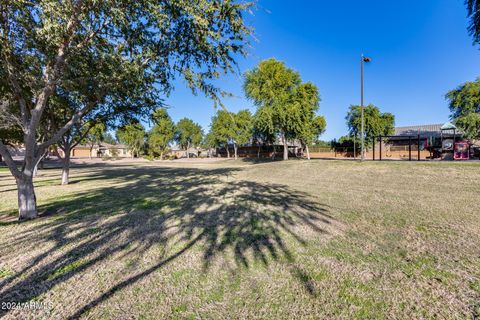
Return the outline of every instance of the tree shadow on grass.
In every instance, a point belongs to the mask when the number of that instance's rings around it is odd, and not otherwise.
[[[201,244],[204,269],[208,269],[215,259],[232,251],[236,265],[247,268],[255,261],[267,265],[271,261],[282,258],[291,261],[295,260],[284,238],[289,237],[302,246],[305,242],[297,227],[307,228],[319,235],[325,234],[333,219],[328,213],[328,208],[312,201],[308,195],[283,185],[240,180],[231,177],[238,169],[229,168],[209,170],[199,169],[146,167],[133,169],[99,169],[81,178],[87,181],[98,180],[102,187],[59,198],[47,205],[40,207],[44,221],[31,223],[24,231],[8,243],[0,244],[0,251],[7,246],[28,250],[29,246],[50,243],[50,247],[35,255],[15,274],[0,280],[0,295],[3,301],[21,302],[36,299],[57,285],[100,264],[115,255],[127,256],[132,254],[139,256],[156,246],[173,248],[161,252],[154,264],[117,282],[97,297],[93,297],[70,314],[61,314],[66,317],[77,318],[86,313],[124,288],[148,276],[188,251],[197,244]],[[9,311],[1,310],[0,316]],[[110,181],[116,182],[105,186]]]

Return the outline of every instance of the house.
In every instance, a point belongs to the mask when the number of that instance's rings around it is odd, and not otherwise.
[[[122,144],[115,144],[115,145],[104,143],[100,143],[96,152],[97,156],[100,157],[104,156],[115,157],[133,157],[132,153],[126,145]]]
[[[90,145],[82,145],[80,144],[71,149],[71,157],[79,158],[83,158],[107,157],[118,157],[122,158],[127,157],[133,157],[131,152],[126,145],[120,144],[114,144],[101,143],[93,145],[93,149]],[[62,150],[58,149],[59,154],[63,157],[64,155]]]
[[[182,149],[179,145],[174,145],[170,147],[169,154],[175,158],[186,158],[187,156],[187,151],[189,156],[190,157],[199,157],[202,151],[198,148],[191,147],[187,150]]]

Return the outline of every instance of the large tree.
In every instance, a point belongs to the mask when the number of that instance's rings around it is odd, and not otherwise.
[[[224,109],[219,109],[216,113],[212,118],[210,131],[208,135],[209,135],[209,142],[217,147],[224,147],[227,153],[227,157],[230,158],[229,144],[230,144],[235,133],[234,126],[234,114]]]
[[[215,137],[211,130],[204,136],[204,138],[201,144],[202,148],[206,149],[209,159],[212,155],[212,149],[214,149],[220,145],[218,141],[216,141]]]
[[[252,70],[247,72],[245,76],[244,90],[248,98],[252,100],[257,107],[257,114],[261,116],[261,122],[256,121],[256,126],[264,133],[268,132],[281,139],[284,151],[283,156],[284,161],[288,159],[288,141],[294,141],[302,138],[306,126],[309,126],[318,108],[318,104],[320,100],[318,90],[312,83],[303,83],[298,72],[286,67],[284,63],[273,59],[269,59],[262,62]]]
[[[154,155],[159,154],[162,161],[163,159],[163,155],[167,150],[169,145],[173,140],[175,133],[175,125],[174,123],[168,114],[167,109],[161,108],[155,111],[152,115],[154,125],[148,133],[148,144],[150,152]]]
[[[175,139],[177,143],[182,149],[186,151],[186,157],[189,158],[189,149],[192,147],[198,147],[201,143],[203,139],[203,132],[201,126],[190,119],[186,118],[182,118],[176,125]]]
[[[128,146],[131,153],[132,158],[140,155],[140,151],[141,151],[145,144],[145,139],[146,133],[144,127],[139,123],[130,123],[119,128],[116,133],[118,141]]]
[[[252,30],[244,25],[243,14],[251,4],[237,1],[177,0],[158,1],[154,0],[135,1],[131,0],[68,0],[62,1],[32,0],[28,1],[1,1],[0,7],[0,87],[6,88],[6,94],[2,96],[2,102],[8,103],[8,115],[1,120],[22,130],[25,153],[23,163],[19,166],[14,162],[4,143],[0,141],[0,152],[16,180],[18,192],[19,219],[28,219],[37,217],[36,199],[32,180],[34,167],[49,146],[54,144],[84,116],[102,107],[107,108],[116,97],[109,96],[111,87],[135,82],[148,88],[147,92],[167,94],[171,89],[174,77],[182,76],[194,92],[201,91],[216,102],[221,92],[210,80],[219,77],[222,73],[234,71],[236,54],[245,54],[246,42]],[[69,95],[81,97],[70,118],[59,125],[59,129],[39,140],[39,133],[47,109],[55,107],[48,102],[60,87],[67,91]],[[86,63],[86,58],[96,62],[92,65]],[[89,99],[84,99],[87,91],[91,93]]]
[[[234,121],[233,128],[233,134],[232,139],[234,147],[234,155],[235,159],[238,159],[238,147],[246,144],[252,140],[253,132],[253,122],[252,115],[250,111],[245,109],[238,112],[233,116]]]
[[[475,81],[465,83],[447,93],[446,98],[449,102],[449,106],[451,113],[451,117],[455,122],[455,124],[465,132],[466,139],[480,139],[480,77]]]
[[[370,103],[369,105],[364,107],[364,134],[365,144],[368,148],[373,143],[373,139],[378,136],[383,136],[390,135],[394,133],[395,118],[393,114],[389,113],[382,113],[379,108]],[[361,137],[361,106],[355,105],[351,105],[346,117],[347,125],[349,129],[349,135],[352,137]]]
[[[326,119],[322,116],[318,116],[316,113],[319,107],[320,99],[318,89],[313,83],[300,84],[295,90],[292,105],[288,113],[289,126],[292,138],[297,139],[301,142],[303,148],[306,149],[307,159],[310,159],[309,145],[310,145],[325,131],[326,125]]]
[[[110,67],[101,64],[93,57],[87,55],[80,59],[78,64],[74,69],[77,77],[88,79],[90,72],[101,73],[116,73],[115,78],[122,81],[108,81],[92,79],[88,80],[89,85],[85,86],[77,81],[73,81],[58,85],[55,93],[50,97],[40,129],[49,128],[51,136],[56,133],[79,109],[89,101],[93,101],[102,95],[102,100],[92,111],[79,116],[78,120],[63,135],[57,143],[59,147],[63,151],[62,164],[62,184],[68,184],[69,178],[70,156],[71,150],[77,145],[84,142],[86,136],[95,124],[102,124],[107,126],[114,127],[120,124],[128,123],[139,118],[148,116],[151,111],[161,103],[155,90],[151,90],[151,84],[149,79],[144,80],[138,76],[136,69],[126,69],[118,70],[116,65]],[[90,88],[102,87],[104,94]]]
[[[303,146],[306,150],[307,155],[307,159],[310,160],[310,155],[309,146],[318,141],[319,137],[325,132],[326,126],[326,119],[322,116],[313,116],[307,121],[305,121],[305,124],[301,131],[299,136]]]
[[[234,155],[235,159],[238,159],[238,146],[243,145],[251,141],[253,133],[253,121],[252,116],[249,110],[241,110],[235,113],[222,109],[217,111],[216,115],[212,119],[211,129],[209,133],[209,141],[216,144],[217,147],[225,147],[227,153],[227,157],[230,158],[229,144],[233,144],[234,148]]]

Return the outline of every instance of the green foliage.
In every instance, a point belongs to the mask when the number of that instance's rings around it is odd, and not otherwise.
[[[102,141],[100,142],[105,142],[105,143],[113,145],[117,144],[117,140],[110,132],[106,132],[103,136]]]
[[[167,150],[170,143],[173,139],[175,134],[175,127],[174,123],[170,117],[165,109],[161,108],[156,110],[152,115],[152,118],[155,124],[149,132],[148,135],[148,144],[150,153],[154,155],[159,154],[163,157],[163,155]]]
[[[116,160],[119,159],[119,153],[118,149],[114,148],[112,148],[111,150],[110,148],[111,158],[112,158]]]
[[[320,100],[318,89],[312,82],[303,83],[298,72],[286,67],[284,63],[273,59],[269,59],[262,62],[252,70],[245,74],[244,90],[247,97],[252,100],[257,107],[254,124],[254,134],[256,138],[271,141],[277,136],[290,140],[299,139],[305,144],[311,144],[326,128],[325,118],[316,116]]]
[[[478,0],[466,0],[465,2],[467,6],[468,16],[470,20],[469,23],[468,30],[470,34],[473,38],[474,39],[474,43],[479,44],[480,42],[480,1]]]
[[[243,145],[247,143],[251,140],[252,136],[253,124],[252,115],[250,111],[245,109],[246,110],[241,110],[236,114],[234,116],[234,134],[232,138],[234,142],[238,145]]]
[[[311,145],[313,145],[320,148],[331,148],[334,144],[334,142],[332,141],[317,140]]]
[[[253,140],[258,144],[270,145],[275,143],[276,137],[276,131],[274,126],[273,117],[273,109],[266,107],[259,107],[256,112],[253,119]]]
[[[214,135],[211,130],[204,136],[204,138],[201,144],[203,148],[207,149],[214,148],[215,148],[220,145],[219,144],[215,139]]]
[[[447,93],[446,97],[449,102],[449,107],[451,112],[451,116],[457,126],[462,129],[465,133],[466,138],[473,139],[480,139],[480,77],[476,81],[463,84],[457,88]]]
[[[390,135],[394,133],[394,115],[390,113],[381,113],[378,107],[371,104],[364,107],[364,121],[365,143],[366,146],[371,146],[374,137],[382,135]],[[361,133],[361,107],[357,105],[352,105],[349,110],[346,117],[347,125],[349,129],[349,135],[358,139],[360,139]]]
[[[13,175],[30,174],[38,159],[49,146],[58,142],[63,136],[76,137],[86,122],[99,120],[108,126],[131,123],[132,119],[145,117],[162,103],[162,97],[172,91],[174,79],[182,78],[194,94],[200,92],[217,102],[225,93],[214,83],[221,75],[236,71],[237,57],[246,55],[252,29],[245,24],[244,15],[254,4],[242,1],[178,0],[119,0],[85,1],[69,0],[62,1],[35,0],[31,1],[1,1],[0,32],[2,38],[0,48],[0,95],[2,99],[0,127],[14,127],[23,130],[26,155],[21,166],[17,167],[11,159],[7,159]],[[6,157],[8,152],[0,140],[0,150]],[[59,97],[61,103],[54,103],[54,97]]]
[[[1,128],[0,126],[0,140],[5,144],[14,144],[21,143],[23,135],[22,136],[22,131],[17,128],[14,127],[10,128]]]
[[[123,143],[129,147],[132,153],[132,156],[136,155],[138,156],[140,151],[145,143],[145,131],[142,125],[138,123],[132,123],[121,127],[117,131],[117,138],[119,142]]]
[[[299,74],[293,70],[286,67],[284,63],[273,59],[269,59],[259,63],[259,65],[245,74],[244,90],[247,97],[252,100],[258,109],[264,109],[262,117],[263,125],[261,126],[267,130],[271,129],[275,135],[279,134],[286,139],[291,133],[289,129],[292,122],[290,117],[295,95],[294,90],[302,83]]]
[[[104,123],[100,122],[98,123],[89,123],[83,127],[84,138],[82,142],[89,143],[92,147],[96,144],[98,144],[104,140],[104,136],[106,132],[106,126]]]
[[[212,117],[211,128],[208,139],[213,146],[218,147],[224,146],[232,142],[233,136],[235,135],[234,124],[234,113],[221,109]]]
[[[216,115],[212,119],[211,129],[208,135],[208,143],[212,146],[219,147],[227,145],[231,143],[238,145],[243,145],[249,142],[252,138],[253,122],[252,115],[249,110],[240,110],[237,114],[222,109],[217,111]]]
[[[176,131],[174,139],[182,149],[187,150],[191,147],[195,147],[200,145],[202,141],[203,137],[203,132],[201,126],[190,119],[186,118],[182,118],[176,125]]]
[[[360,137],[358,137],[347,135],[343,136],[342,136],[337,140],[333,140],[331,143],[331,147],[334,148],[348,148],[346,149],[353,151],[355,148],[355,144],[356,146],[356,152],[359,153],[361,149],[361,142],[359,138]],[[369,147],[368,141],[365,141],[367,147],[368,145]]]
[[[311,145],[318,140],[319,136],[320,136],[325,132],[326,126],[326,119],[322,116],[314,116],[313,118],[305,119],[304,124],[301,128],[300,132],[299,137],[303,143],[307,145]]]

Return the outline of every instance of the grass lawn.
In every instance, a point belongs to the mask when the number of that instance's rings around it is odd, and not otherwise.
[[[47,307],[40,310],[0,310],[0,314],[10,318],[86,318],[123,319],[264,318],[277,319],[300,318],[425,318],[472,319],[480,317],[480,207],[479,196],[480,164],[438,163],[318,161],[295,161],[253,164],[239,161],[225,161],[213,163],[149,163],[134,165],[73,168],[70,186],[60,186],[60,171],[55,169],[41,171],[36,181],[38,202],[44,215],[35,221],[20,223],[14,221],[16,213],[16,193],[14,181],[4,170],[0,172],[0,301],[26,301],[45,302]]]

